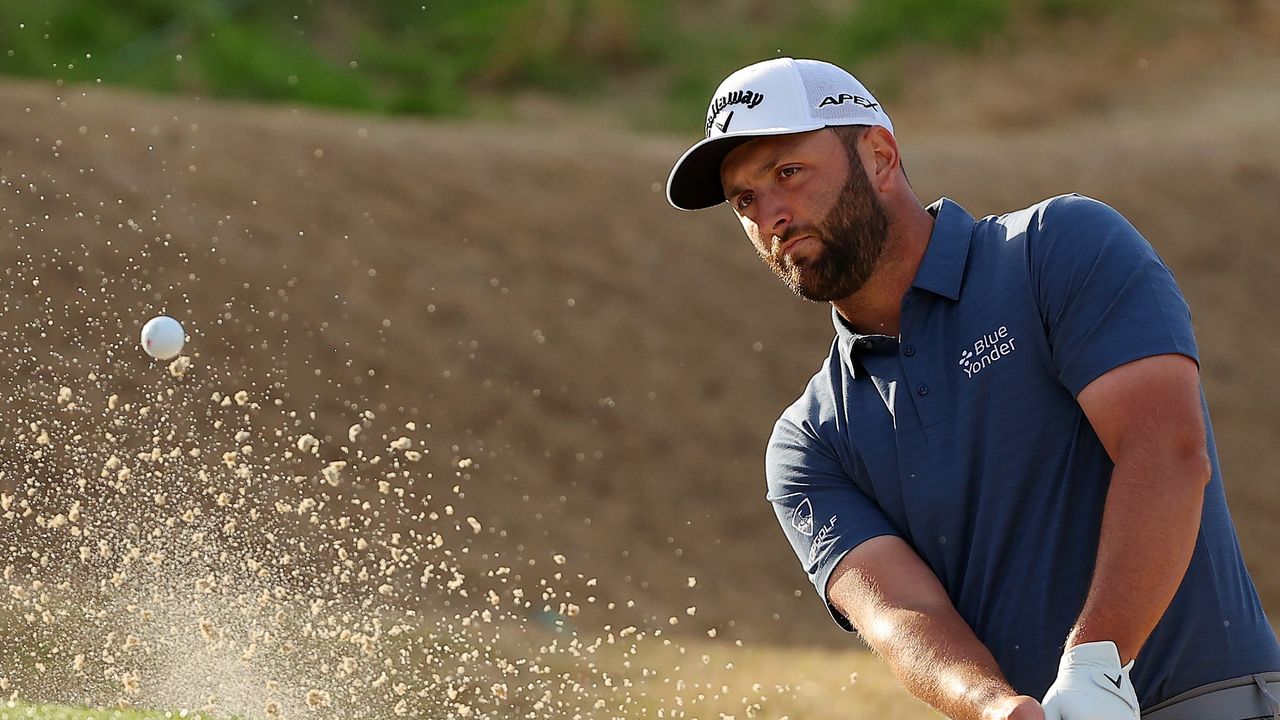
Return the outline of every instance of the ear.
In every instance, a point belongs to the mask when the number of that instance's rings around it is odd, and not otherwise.
[[[861,155],[872,187],[878,191],[885,192],[891,189],[900,174],[900,160],[899,149],[894,136],[885,128],[873,125],[864,132],[861,143],[862,149]]]

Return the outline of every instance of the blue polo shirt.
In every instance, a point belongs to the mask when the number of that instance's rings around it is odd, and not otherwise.
[[[989,649],[1017,692],[1041,698],[1053,681],[1066,636],[1082,609],[1095,561],[1103,510],[1113,464],[1074,398],[1091,381],[1119,365],[1169,352],[1199,360],[1188,308],[1169,270],[1133,226],[1107,205],[1078,195],[1055,197],[1022,211],[976,220],[947,198],[929,207],[936,225],[912,286],[903,298],[899,337],[856,334],[833,312],[837,334],[826,363],[776,423],[766,457],[768,495],[783,529],[820,596],[842,555],[870,538],[889,534],[906,540],[936,574],[959,612]],[[1138,658],[1132,678],[1143,708],[1208,682],[1280,669],[1280,649],[1243,562],[1225,499],[1211,427],[1207,438],[1213,476],[1205,491],[1201,526],[1187,576]],[[827,604],[838,624],[852,630],[847,620]]]

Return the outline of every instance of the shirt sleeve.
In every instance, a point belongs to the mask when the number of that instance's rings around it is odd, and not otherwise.
[[[866,540],[883,535],[899,535],[880,507],[853,482],[837,458],[817,435],[809,423],[794,421],[785,415],[775,425],[766,455],[767,495],[783,531],[818,593],[838,625],[849,632],[855,630],[848,619],[831,604],[826,593],[828,579],[845,554]]]
[[[1074,396],[1103,374],[1123,364],[1150,356],[1179,353],[1199,362],[1189,308],[1172,275],[1151,246],[1123,216],[1102,202],[1073,194],[1048,201],[1041,212],[1030,247],[1031,275],[1059,379]]]

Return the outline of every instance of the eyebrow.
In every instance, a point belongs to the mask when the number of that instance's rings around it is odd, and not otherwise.
[[[786,150],[776,153],[759,166],[757,173],[759,175],[765,175],[769,173],[780,164],[786,151]],[[726,201],[730,201],[745,189],[740,186],[734,185],[726,193]]]

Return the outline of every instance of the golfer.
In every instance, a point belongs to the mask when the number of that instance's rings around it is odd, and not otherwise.
[[[667,197],[675,207],[692,211],[728,202],[760,257],[797,296],[831,304],[835,335],[828,358],[775,425],[766,456],[768,498],[801,563],[839,626],[859,632],[909,691],[952,718],[1227,720],[1280,717],[1280,649],[1245,566],[1226,504],[1187,305],[1167,267],[1135,228],[1108,205],[1079,195],[1061,195],[1009,214],[976,219],[949,198],[922,207],[909,183],[890,119],[874,96],[852,75],[829,63],[780,57],[736,71],[716,89],[705,122],[706,137],[681,156],[668,178]]]

